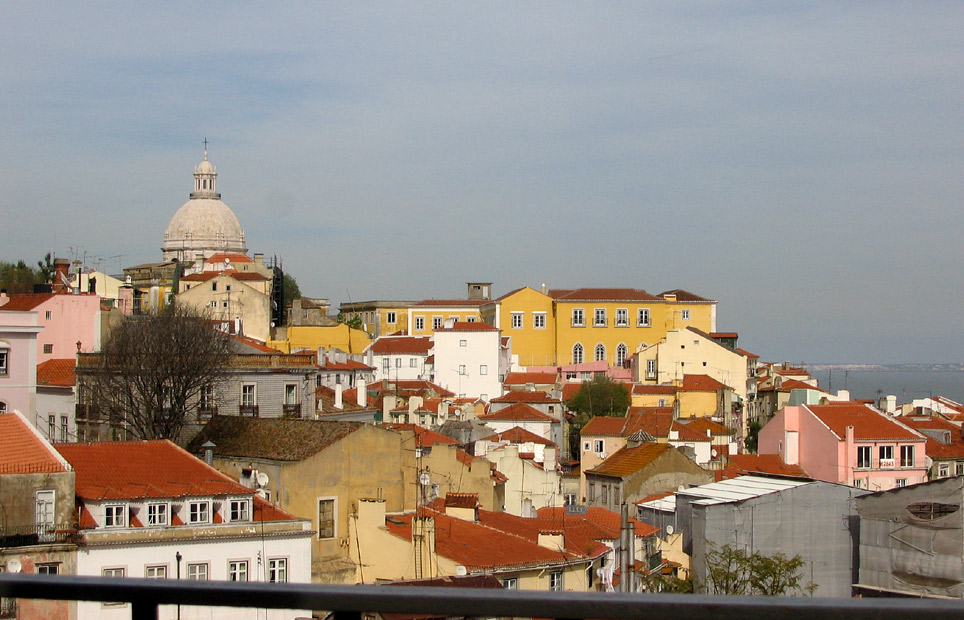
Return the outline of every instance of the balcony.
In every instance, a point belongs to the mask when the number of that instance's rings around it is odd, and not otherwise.
[[[0,573],[0,595],[7,598],[93,601],[130,603],[130,617],[135,620],[158,619],[159,605],[179,605],[281,609],[331,610],[337,620],[359,619],[370,613],[427,614],[431,617],[508,617],[630,619],[645,617],[655,620],[808,620],[943,620],[964,614],[964,601],[908,598],[857,598],[847,599],[742,597],[660,594],[554,592],[488,589],[372,586],[344,586],[301,584],[267,584],[259,582],[229,582],[61,576]]]
[[[256,418],[259,417],[259,405],[243,405],[239,405],[239,415],[243,417],[252,417]]]
[[[284,418],[301,418],[301,404],[283,404],[282,409],[282,414]]]
[[[0,528],[0,548],[18,547],[51,544],[61,544],[71,542],[75,539],[76,530],[68,524],[60,525],[36,525],[14,526]]]
[[[211,406],[206,407],[202,406],[198,408],[197,416],[199,420],[209,420],[218,415],[218,408]]]

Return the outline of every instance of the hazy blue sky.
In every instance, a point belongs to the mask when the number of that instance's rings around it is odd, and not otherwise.
[[[961,361],[964,356],[964,208],[964,5],[960,2],[638,2],[158,3],[3,3],[0,24],[0,260],[36,260],[49,250],[117,272],[119,266],[160,260],[162,237],[170,217],[187,199],[207,135],[223,198],[241,220],[250,250],[279,255],[306,294],[333,300],[461,298],[467,280],[493,281],[496,295],[523,285],[637,287],[655,293],[678,287],[719,300],[719,329],[741,332],[741,345],[773,361]]]

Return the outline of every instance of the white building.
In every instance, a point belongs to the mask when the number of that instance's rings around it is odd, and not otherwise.
[[[386,380],[395,381],[420,380],[432,381],[432,361],[433,339],[429,336],[382,336],[373,341],[365,351],[365,357],[367,365],[374,368],[374,381]]]
[[[435,383],[455,393],[460,397],[478,398],[487,400],[501,396],[503,392],[502,383],[508,371],[511,357],[511,339],[501,337],[501,330],[486,323],[449,321],[434,333]]]
[[[75,471],[78,514],[78,537],[77,574],[90,576],[243,581],[277,582],[311,582],[311,522],[292,516],[168,441],[59,444],[55,446]],[[266,610],[180,606],[179,618],[258,618],[289,619],[311,615],[304,610]],[[78,601],[76,618],[130,618],[129,605]],[[160,618],[175,618],[175,607],[161,608]]]

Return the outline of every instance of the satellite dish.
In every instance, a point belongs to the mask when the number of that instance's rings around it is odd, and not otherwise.
[[[267,485],[269,481],[269,478],[267,474],[263,472],[259,472],[256,478],[258,487],[263,487]]]
[[[711,454],[714,458],[718,456],[718,452],[715,448],[711,450]]]
[[[671,525],[666,525],[665,530],[667,535],[671,535],[675,532],[675,528]]]
[[[419,477],[419,481],[422,486],[426,486],[430,484],[431,478],[430,480],[430,475],[427,473],[423,472]]]
[[[262,498],[263,499],[267,499],[267,494],[263,489],[260,489],[256,490],[256,495]]]
[[[6,568],[7,572],[14,573],[20,573],[22,569],[22,565],[20,559],[13,558],[7,561]]]

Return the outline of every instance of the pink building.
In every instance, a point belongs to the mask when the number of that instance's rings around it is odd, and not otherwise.
[[[36,403],[37,344],[38,336],[44,328],[38,324],[38,312],[8,310],[4,307],[0,307],[0,413],[19,411],[34,422]],[[6,294],[0,293],[0,304],[4,299]]]
[[[37,364],[53,359],[63,359],[73,357],[77,351],[90,352],[99,350],[101,334],[101,298],[94,294],[74,294],[63,292],[54,293],[13,294],[8,297],[0,296],[0,311],[31,311],[37,313],[37,323],[43,330],[37,337]]]
[[[866,404],[847,401],[822,405],[787,406],[780,410],[759,433],[759,454],[778,454],[787,465],[800,465],[811,478],[845,484],[876,491],[927,481],[926,438],[906,425]]]

